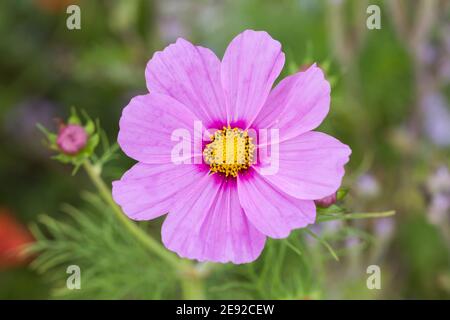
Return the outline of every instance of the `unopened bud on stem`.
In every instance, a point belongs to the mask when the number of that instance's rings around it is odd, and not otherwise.
[[[74,124],[62,125],[59,131],[56,142],[58,146],[63,153],[71,155],[76,154],[82,150],[86,146],[88,139],[88,135],[83,126]]]
[[[337,199],[337,195],[336,193],[332,193],[334,194],[325,197],[321,199],[315,200],[315,204],[323,208],[327,208],[336,203]]]

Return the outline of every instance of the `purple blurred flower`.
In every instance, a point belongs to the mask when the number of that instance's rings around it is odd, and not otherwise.
[[[380,188],[378,182],[374,176],[370,174],[363,174],[357,179],[356,186],[356,191],[359,195],[364,197],[371,198],[375,197],[379,194],[380,190]]]
[[[441,166],[436,169],[436,170],[428,179],[426,184],[427,188],[430,192],[430,193],[435,194],[441,192],[450,192],[450,174],[449,170],[447,166]]]
[[[343,224],[342,220],[334,220],[330,221],[325,222],[327,223],[322,223],[323,228],[322,232],[325,233],[333,234],[337,232],[342,228]]]
[[[444,222],[448,217],[450,213],[450,194],[437,193],[439,194],[434,195],[432,199],[431,203],[428,209],[429,213],[428,217],[430,222],[436,224],[440,224]]]
[[[449,170],[447,166],[441,166],[428,178],[426,186],[431,195],[431,200],[430,204],[428,208],[428,217],[431,223],[438,224],[444,224],[449,217],[450,211],[450,174]]]
[[[159,33],[161,37],[164,42],[171,42],[175,40],[179,37],[186,37],[188,32],[190,31],[188,25],[187,27],[186,18],[191,16],[189,13],[193,4],[191,1],[163,0],[165,1],[158,1],[158,10],[160,11],[158,15],[158,25]]]
[[[6,133],[18,146],[22,146],[27,152],[27,154],[32,155],[46,157],[48,156],[46,149],[42,148],[42,144],[40,140],[36,138],[38,131],[36,127],[36,123],[40,123],[46,127],[52,128],[56,128],[56,125],[53,119],[55,118],[57,111],[57,106],[53,103],[49,101],[41,99],[30,99],[15,106],[9,111],[5,117],[4,129]]]
[[[435,144],[439,146],[450,146],[450,112],[445,97],[441,93],[437,92],[433,92],[425,96],[422,101],[423,109],[426,110],[425,115],[424,124],[426,133],[430,140]]]
[[[345,243],[345,245],[348,249],[353,248],[357,246],[361,243],[361,241],[358,237],[354,236],[349,236],[351,237],[346,238]]]
[[[375,232],[378,237],[382,239],[387,239],[391,237],[393,233],[395,225],[394,220],[391,218],[385,218],[381,219],[377,219],[375,222]]]

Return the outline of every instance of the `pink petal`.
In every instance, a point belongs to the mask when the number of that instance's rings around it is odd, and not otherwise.
[[[191,147],[195,137],[197,136],[201,139],[201,132],[194,136],[194,122],[198,120],[189,109],[172,98],[158,93],[152,93],[150,94],[134,97],[130,102],[123,110],[119,125],[120,129],[118,137],[118,142],[124,152],[130,157],[141,162],[148,163],[171,163],[172,159],[171,154],[174,146],[181,141],[172,141],[172,135],[177,129],[185,130],[190,137],[186,137],[186,141],[190,139]]]
[[[115,202],[119,204],[127,216],[135,220],[150,220],[167,213],[176,201],[183,201],[183,193],[185,189],[190,187],[203,176],[207,175],[207,172],[200,170],[198,166],[193,165],[155,164],[149,164],[137,163],[123,175],[121,179],[113,182],[112,194]]]
[[[213,176],[209,176],[202,179],[194,188],[185,190],[185,199],[179,202],[168,215],[162,227],[162,241],[167,248],[176,252],[182,257],[203,261],[243,263],[254,261],[260,254],[265,244],[265,236],[255,229],[249,222],[240,206],[235,181],[226,182],[222,179]]]
[[[299,199],[312,200],[320,199],[337,191],[340,185],[345,172],[344,166],[349,160],[349,155],[352,153],[350,148],[336,139],[326,134],[319,132],[311,131],[286,141],[280,143],[278,152],[279,164],[278,173],[271,175],[262,175],[265,179],[286,193]],[[262,169],[267,163],[266,159],[261,158],[261,164],[256,166],[256,170],[262,173]],[[278,156],[274,153],[273,157]]]
[[[156,52],[152,58],[148,63],[145,73],[148,88],[150,92],[158,92],[172,97],[186,106],[196,115],[205,122],[206,126],[218,121],[225,122],[226,116],[225,102],[220,80],[220,61],[212,51],[206,48],[195,46],[183,39],[179,38],[175,44],[171,44],[162,51]]]
[[[227,114],[229,123],[235,123],[243,121],[248,128],[264,104],[268,96],[274,82],[280,73],[284,64],[284,55],[281,49],[281,44],[270,37],[269,33],[250,30],[246,30],[233,39],[226,50],[222,61],[221,72],[221,79],[227,101]]]
[[[283,141],[314,129],[319,126],[329,111],[330,101],[330,86],[328,82],[325,78],[322,70],[314,64],[307,71],[297,73],[282,80],[270,94],[265,104],[254,123],[254,126],[258,128],[275,128],[280,129],[280,139]]]
[[[292,197],[275,188],[266,181],[257,173],[252,173],[249,177],[245,176],[242,178],[238,175],[238,189],[240,202],[245,212],[245,214],[253,225],[264,234],[273,238],[284,238],[288,236],[291,230],[304,227],[314,222],[316,213],[314,202],[306,200],[300,200]]]

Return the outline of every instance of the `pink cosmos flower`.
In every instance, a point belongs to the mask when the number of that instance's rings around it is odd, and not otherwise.
[[[255,260],[261,253],[267,236],[274,238],[286,238],[292,230],[314,223],[316,214],[315,201],[336,192],[344,174],[344,166],[349,160],[350,148],[329,135],[314,131],[328,113],[330,102],[330,87],[321,69],[313,65],[305,71],[287,77],[271,90],[284,64],[284,56],[279,42],[271,38],[268,33],[247,30],[232,39],[221,62],[212,51],[180,39],[154,55],[148,63],[145,74],[149,93],[133,98],[123,110],[118,141],[123,151],[138,162],[118,181],[113,182],[113,197],[129,217],[136,220],[150,220],[168,213],[162,227],[162,241],[166,247],[184,257],[201,261],[245,263]],[[202,131],[206,128],[217,129],[209,142],[203,142],[201,153],[207,161],[200,163],[190,161],[182,164],[172,162],[172,152],[177,141],[173,141],[173,133],[182,127],[194,138],[198,129],[192,124],[202,122]],[[257,131],[264,129],[278,129],[279,139],[255,142],[248,134],[250,129]],[[276,156],[278,166],[275,174],[265,174],[269,157],[260,154],[264,145],[270,147],[271,156]],[[200,153],[193,151],[191,158],[197,158]],[[226,148],[232,140],[235,148]]]

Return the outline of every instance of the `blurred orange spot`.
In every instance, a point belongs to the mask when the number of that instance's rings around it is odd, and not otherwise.
[[[34,240],[30,232],[7,210],[0,208],[0,269],[4,269],[18,266],[26,264],[30,260],[21,254],[21,250],[25,244],[33,242]]]
[[[51,13],[66,12],[66,9],[69,5],[73,4],[77,4],[78,1],[74,0],[35,0],[36,5],[41,9],[47,12]]]

